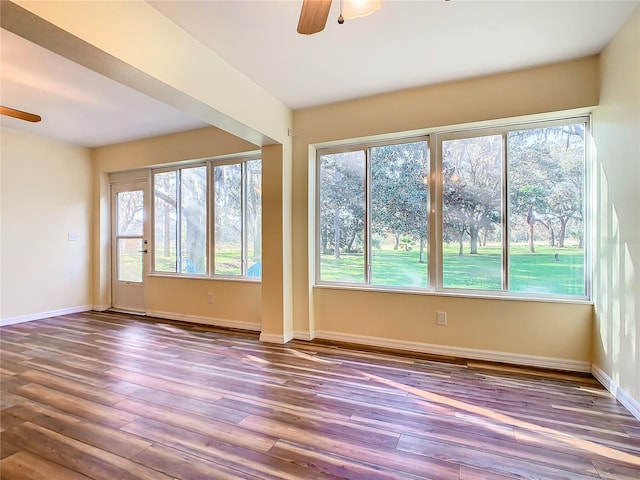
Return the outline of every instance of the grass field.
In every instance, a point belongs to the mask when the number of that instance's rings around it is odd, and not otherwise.
[[[511,292],[531,292],[567,295],[584,295],[584,253],[582,249],[574,248],[555,248],[537,244],[535,254],[528,253],[527,245],[511,245],[509,288]],[[501,290],[502,263],[500,247],[494,246],[481,247],[478,255],[458,255],[458,245],[444,246],[443,259],[443,283],[446,288],[459,288],[485,290]],[[423,288],[427,288],[427,264],[418,262],[418,251],[375,250],[372,255],[372,285],[401,286]],[[364,282],[364,259],[362,255],[343,255],[337,260],[331,255],[323,255],[321,259],[321,281]],[[557,252],[558,262],[554,257]]]
[[[526,244],[511,245],[509,291],[565,295],[584,295],[584,251],[575,247],[557,248],[536,244],[536,254],[530,254]],[[486,290],[500,290],[502,270],[501,249],[497,246],[480,247],[479,255],[458,255],[458,245],[444,246],[443,259],[443,284],[447,288]],[[419,263],[419,252],[415,250],[407,251],[401,250],[377,249],[372,252],[372,284],[380,286],[427,288],[427,263]],[[343,254],[339,260],[330,255],[322,255],[321,260],[321,280],[328,282],[364,283],[364,259],[362,254]],[[226,250],[216,252],[217,274],[239,274],[238,251]],[[156,257],[157,261],[162,262],[162,257]],[[553,257],[558,253],[558,261]]]

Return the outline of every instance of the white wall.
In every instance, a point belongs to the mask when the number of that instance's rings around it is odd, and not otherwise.
[[[91,302],[90,248],[91,244],[91,162],[89,149],[54,141],[2,127],[0,131],[1,143],[0,170],[0,324],[6,324],[60,313],[90,309]],[[68,233],[76,234],[77,241],[68,241]]]

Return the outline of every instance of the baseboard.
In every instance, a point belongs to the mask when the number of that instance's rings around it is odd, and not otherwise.
[[[416,352],[444,356],[464,358],[478,360],[504,363],[534,367],[576,372],[591,372],[591,363],[567,359],[520,354],[431,344],[390,339],[318,330],[314,332],[316,338],[334,341]]]
[[[315,332],[297,331],[294,331],[293,334],[293,339],[300,340],[309,341],[313,340],[316,336],[315,337]]]
[[[637,419],[640,420],[640,403],[630,395],[623,389],[600,368],[596,365],[592,365],[592,369],[591,372],[596,379]]]
[[[10,317],[4,319],[0,319],[0,326],[6,326],[21,323],[37,320],[69,314],[85,312],[93,309],[91,305],[80,306],[37,313],[32,314]]]
[[[95,311],[102,312],[107,310],[111,308],[111,305],[93,305],[92,310]]]
[[[294,338],[293,332],[289,332],[283,335],[275,334],[271,334],[261,333],[260,337],[260,341],[268,343],[285,344]]]
[[[253,331],[260,331],[262,325],[252,323],[233,320],[184,314],[151,310],[144,312],[147,316],[199,324],[228,328]]]

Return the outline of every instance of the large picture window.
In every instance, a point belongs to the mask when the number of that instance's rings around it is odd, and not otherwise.
[[[586,295],[585,280],[586,263],[585,246],[585,173],[586,123],[575,123],[571,124],[510,131],[507,136],[509,201],[509,291],[582,296]]]
[[[153,271],[157,273],[203,276],[216,275],[261,277],[261,159],[236,159],[221,163],[212,161],[199,165],[153,171],[154,210]]]
[[[428,190],[428,152],[426,140],[412,142],[375,146],[347,152],[326,153],[319,156],[319,276],[321,282],[341,282],[413,288],[427,286]]]
[[[374,288],[410,289],[490,295],[572,298],[588,298],[585,197],[588,119],[580,118],[560,121],[450,133],[436,132],[424,138],[395,142],[319,150],[317,173],[317,282],[321,284],[341,284],[364,285]],[[437,147],[430,163],[428,144]]]

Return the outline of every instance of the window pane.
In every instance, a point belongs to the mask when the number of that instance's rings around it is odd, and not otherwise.
[[[509,285],[511,291],[585,296],[584,207],[585,123],[509,132],[508,142],[509,197],[510,201],[509,236]]]
[[[142,282],[143,266],[143,239],[139,238],[132,239],[130,238],[119,238],[117,241],[117,269],[118,281],[131,282]]]
[[[177,238],[177,171],[172,171],[154,174],[154,197],[155,201],[154,216],[154,257],[155,261],[154,270],[160,272],[177,272],[177,256],[176,252]]]
[[[215,263],[214,270],[216,274],[237,275],[242,275],[242,258],[241,247],[242,243],[241,176],[242,172],[241,164],[233,164],[229,165],[214,166],[215,238]]]
[[[320,206],[319,210],[320,220],[319,224],[320,248],[320,280],[339,282],[364,282],[365,278],[364,272],[365,262],[364,250],[365,228],[365,151],[357,151],[320,156]]]
[[[261,228],[262,222],[261,197],[262,183],[261,160],[246,161],[247,189],[246,226],[247,244],[246,242],[248,266],[247,264],[247,276],[254,277],[261,277]]]
[[[443,206],[443,286],[447,288],[494,290],[502,289],[502,166],[503,148],[501,134],[471,138],[442,141]]]
[[[119,192],[117,194],[117,236],[143,236],[144,206],[144,199],[142,190]]]
[[[382,285],[416,287],[426,288],[428,283],[427,268],[428,262],[427,257],[428,185],[429,172],[427,142],[422,142],[375,147],[371,148],[371,284]]]
[[[181,170],[181,246],[181,258],[180,267],[181,273],[206,274],[207,213],[206,202],[206,166],[201,166]]]

